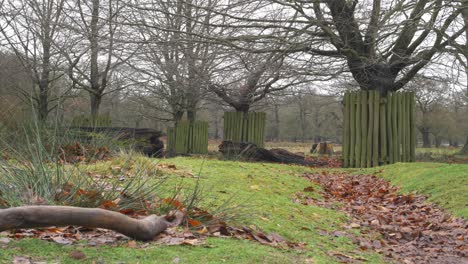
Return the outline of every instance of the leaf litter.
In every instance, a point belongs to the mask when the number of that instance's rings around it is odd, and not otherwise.
[[[362,236],[357,236],[347,232],[335,231],[328,235],[335,236],[346,236],[351,237],[361,250],[374,250],[382,254],[388,259],[407,264],[416,263],[468,263],[468,225],[464,219],[452,216],[432,203],[426,202],[426,196],[414,194],[405,195],[398,193],[399,187],[391,186],[388,181],[376,176],[364,175],[349,175],[345,173],[338,173],[330,174],[326,172],[313,174],[305,174],[304,177],[322,186],[322,192],[323,200],[315,199],[301,192],[296,193],[292,197],[294,202],[306,205],[316,205],[331,208],[339,208],[347,213],[352,220],[345,228],[349,229],[360,228]],[[341,256],[335,256],[343,262],[355,262],[355,260]]]
[[[305,248],[305,243],[296,243],[287,241],[278,234],[274,233],[268,234],[262,232],[253,227],[235,227],[230,225],[210,214],[206,211],[198,208],[191,208],[189,213],[185,212],[187,217],[185,221],[180,226],[170,227],[153,239],[155,240],[145,243],[137,242],[115,231],[99,228],[92,228],[76,226],[54,227],[26,229],[18,229],[2,232],[1,235],[6,237],[2,239],[0,243],[8,244],[12,239],[35,238],[56,243],[61,245],[102,246],[100,245],[118,246],[122,246],[130,248],[146,248],[152,244],[167,245],[184,245],[197,246],[206,244],[206,237],[222,237],[249,240],[257,242],[261,244],[284,249],[292,249],[301,250]],[[146,211],[121,210],[120,212],[134,218],[142,218],[150,214]],[[161,201],[172,204],[179,210],[186,211],[185,207],[180,201],[170,198],[166,198]],[[103,205],[102,209],[113,209]],[[166,218],[172,216],[170,212]],[[207,221],[198,220],[196,219],[203,219]]]

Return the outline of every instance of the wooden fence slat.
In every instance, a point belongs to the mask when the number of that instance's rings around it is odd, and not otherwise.
[[[387,132],[387,119],[386,121],[387,115],[386,107],[387,99],[385,98],[381,98],[380,107],[380,138],[379,142],[381,147],[379,151],[380,151],[379,156],[379,160],[382,164],[386,164],[388,163],[387,152],[387,139],[388,141]]]
[[[387,119],[387,127],[388,141],[387,139],[388,145],[388,160],[390,164],[394,164],[394,156],[393,152],[394,147],[393,140],[394,142],[394,137],[392,125],[392,120],[393,116],[392,113],[393,97],[393,93],[392,95],[391,93],[387,95],[387,103],[386,107]]]
[[[413,92],[411,92],[410,97],[410,111],[409,109],[410,115],[410,121],[411,137],[411,141],[410,152],[411,150],[410,157],[411,157],[410,160],[411,162],[415,162],[416,160],[415,156],[416,156],[415,152],[416,146],[416,137],[415,118],[415,93]]]
[[[407,139],[406,150],[406,158],[407,156],[406,162],[410,162],[411,160],[411,148],[412,144],[411,123],[411,95],[410,93],[406,93],[406,135]]]
[[[350,105],[350,137],[349,135],[350,141],[350,146],[349,153],[350,151],[349,158],[349,167],[355,167],[355,155],[356,149],[355,151],[356,145],[356,93],[352,92],[350,95],[349,103]]]
[[[407,162],[407,148],[406,148],[408,143],[407,140],[407,120],[406,97],[406,93],[401,93],[402,98],[401,99],[402,110],[401,114],[402,118],[402,128],[401,126],[402,134],[402,160],[403,162]]]
[[[374,119],[373,126],[373,139],[372,148],[373,146],[372,153],[372,165],[373,167],[378,166],[379,156],[379,129],[380,119],[379,121],[380,115],[380,95],[379,91],[374,91],[374,116],[373,114]]]
[[[361,165],[361,160],[362,142],[361,144],[362,139],[362,135],[361,118],[362,114],[361,107],[362,107],[361,100],[362,93],[357,91],[356,96],[356,101],[355,99],[356,107],[356,137],[355,158],[355,167],[360,167]]]
[[[367,137],[367,147],[366,154],[367,152],[366,161],[366,167],[371,167],[372,161],[372,152],[373,148],[372,147],[373,141],[373,137],[374,111],[374,95],[375,95],[374,91],[369,91],[368,94],[368,104],[367,102],[368,110],[368,119],[367,130],[368,128]]]
[[[361,93],[361,136],[362,134],[361,143],[361,162],[360,166],[361,168],[365,168],[367,163],[366,161],[367,155],[367,139],[368,117],[368,95],[367,91],[365,91]]]
[[[349,162],[350,136],[350,94],[346,93],[344,97],[344,125],[343,142],[342,153],[344,161],[343,164],[345,168],[349,166]]]
[[[392,126],[394,138],[394,147],[393,151],[394,157],[394,161],[395,163],[400,161],[400,137],[398,129],[398,109],[399,93],[395,93],[392,102],[392,116],[393,126]]]

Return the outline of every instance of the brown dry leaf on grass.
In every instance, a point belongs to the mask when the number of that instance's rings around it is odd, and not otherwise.
[[[82,144],[77,142],[77,143],[65,145],[60,147],[60,151],[59,158],[61,162],[74,164],[77,163],[88,163],[97,161],[108,160],[110,157],[110,150],[106,147],[94,147]]]

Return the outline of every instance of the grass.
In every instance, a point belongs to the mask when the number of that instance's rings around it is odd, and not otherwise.
[[[178,258],[180,263],[296,263],[300,263],[313,258],[310,254],[299,254],[291,252],[279,250],[247,241],[243,241],[231,239],[211,238],[206,246],[193,247],[189,246],[163,246],[151,245],[143,249],[134,249],[126,247],[125,244],[113,247],[107,246],[97,247],[75,246],[63,246],[45,241],[41,241],[34,239],[27,239],[14,242],[6,248],[0,248],[0,263],[7,263],[11,262],[12,256],[31,256],[33,261],[40,261],[66,263],[174,263]],[[71,258],[69,254],[75,250],[79,250],[86,254],[86,259],[77,261]]]
[[[378,175],[388,180],[393,184],[401,187],[401,191],[405,193],[415,192],[423,194],[428,196],[428,201],[433,202],[446,209],[455,215],[463,217],[468,219],[468,164],[451,164],[437,163],[420,162],[416,163],[400,163],[386,166],[378,169]],[[365,172],[374,173],[376,169],[369,169]]]
[[[261,245],[255,242],[232,239],[210,238],[206,247],[172,246],[160,246],[152,244],[142,250],[120,246],[107,247],[63,246],[34,239],[15,241],[3,247],[0,251],[0,262],[10,262],[13,256],[29,256],[38,261],[73,263],[68,254],[77,247],[88,257],[86,261],[99,260],[105,263],[123,262],[128,263],[172,263],[176,258],[182,263],[334,263],[338,261],[329,253],[334,252],[357,258],[365,259],[372,263],[383,263],[381,256],[373,252],[361,251],[349,238],[335,237],[325,233],[343,229],[347,219],[345,215],[331,209],[295,204],[290,196],[312,184],[299,176],[311,169],[303,167],[282,165],[211,160],[205,160],[198,158],[177,158],[159,161],[135,156],[133,166],[155,167],[162,164],[174,164],[177,169],[166,169],[165,174],[169,174],[168,187],[183,181],[183,185],[188,191],[198,180],[191,175],[196,175],[201,171],[199,180],[204,188],[205,199],[203,203],[205,208],[213,208],[232,198],[232,203],[247,204],[247,214],[237,219],[237,223],[261,230],[278,233],[289,241],[308,243],[304,251],[278,249]],[[125,158],[117,158],[110,161],[91,165],[87,169],[96,173],[108,173]],[[318,192],[308,194],[319,198]],[[313,186],[314,190],[319,190],[319,186]]]
[[[456,148],[454,147],[441,147],[439,148],[417,148],[416,150],[416,154],[422,154],[429,153],[433,155],[454,155],[459,153],[461,149],[461,147]]]
[[[237,218],[230,222],[268,232],[276,232],[290,241],[307,243],[304,251],[277,249],[251,241],[221,238],[209,238],[206,245],[197,247],[187,246],[166,246],[150,244],[143,248],[130,248],[124,243],[119,245],[94,247],[83,245],[65,246],[34,239],[14,241],[6,245],[0,244],[0,263],[11,262],[14,256],[29,256],[35,261],[67,263],[79,262],[68,257],[72,250],[80,250],[88,257],[79,263],[153,263],[255,263],[334,263],[338,261],[329,253],[342,254],[358,259],[364,259],[371,263],[384,263],[382,257],[374,252],[360,250],[349,238],[327,235],[330,231],[343,230],[348,218],[344,214],[332,209],[310,206],[305,206],[294,203],[291,198],[295,193],[303,191],[305,187],[313,186],[314,192],[306,194],[320,199],[319,187],[300,177],[304,172],[314,172],[310,168],[286,165],[225,161],[210,159],[181,157],[161,160],[150,159],[137,155],[121,155],[111,160],[81,167],[87,171],[104,175],[113,175],[124,172],[130,174],[145,170],[150,177],[156,179],[162,176],[168,176],[165,187],[161,189],[161,196],[172,194],[175,184],[183,187],[182,192],[189,193],[198,181],[204,187],[202,207],[214,210],[227,201],[233,205],[240,204],[244,209]],[[429,196],[429,201],[436,203],[458,216],[468,217],[467,191],[468,181],[468,165],[433,163],[400,163],[373,169],[346,169],[352,173],[374,173],[401,187],[401,191],[406,193],[418,192]]]

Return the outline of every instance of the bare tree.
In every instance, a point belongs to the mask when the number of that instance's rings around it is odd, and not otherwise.
[[[465,31],[461,29],[451,32],[451,24],[461,13],[460,4],[452,1],[434,0],[409,0],[389,1],[373,0],[363,1],[331,0],[309,2],[272,0],[273,2],[286,6],[299,13],[303,19],[308,21],[310,26],[319,28],[322,33],[311,36],[326,36],[328,44],[305,46],[302,50],[330,57],[343,57],[346,61],[350,72],[363,90],[380,90],[383,94],[400,89],[414,77],[421,69],[427,65],[436,54],[462,34]],[[366,10],[368,6],[372,6],[370,13]]]
[[[120,14],[125,7],[122,1],[99,0],[69,2],[66,7],[68,16],[64,27],[66,30],[62,37],[62,42],[56,45],[62,47],[62,55],[66,57],[69,63],[68,70],[68,75],[75,88],[82,89],[88,92],[90,99],[90,112],[93,119],[99,114],[99,110],[103,97],[107,94],[115,91],[109,83],[113,72],[121,65],[125,63],[131,55],[126,48],[121,39],[130,37],[131,32],[124,32],[123,25]]]
[[[415,92],[415,97],[417,109],[418,116],[418,120],[416,124],[417,129],[420,131],[422,137],[423,143],[423,148],[430,148],[431,146],[430,134],[433,132],[433,124],[434,114],[439,110],[441,106],[441,102],[443,102],[444,88],[440,82],[435,81],[423,76],[417,76],[413,81],[408,84],[409,89]]]
[[[143,43],[142,49],[134,58],[132,64],[138,73],[140,86],[147,92],[165,101],[168,106],[165,110],[171,114],[176,122],[180,120],[186,111],[189,121],[194,121],[201,102],[206,92],[205,83],[200,79],[210,75],[217,58],[217,51],[213,45],[200,36],[213,36],[220,33],[224,29],[219,29],[215,32],[211,24],[214,18],[212,10],[221,1],[213,0],[207,1],[181,0],[166,2],[149,0],[139,2],[131,7],[135,10],[132,23],[137,28],[140,37],[138,41]],[[144,100],[147,105],[155,107],[151,102]]]
[[[48,115],[57,105],[49,105],[61,97],[51,98],[52,86],[64,73],[60,71],[64,61],[53,46],[58,34],[59,26],[63,21],[63,16],[64,0],[30,0],[20,1],[8,0],[2,7],[9,16],[5,21],[6,27],[0,27],[2,35],[4,36],[11,49],[16,55],[24,67],[29,73],[33,85],[32,90],[22,92],[28,98],[32,98],[38,117],[39,121],[46,121]]]
[[[447,49],[451,54],[455,56],[458,61],[464,69],[465,76],[466,80],[466,98],[468,98],[468,0],[461,0],[461,7],[462,20],[461,24],[465,34],[464,43],[459,43],[455,41],[451,42],[451,46],[455,49]],[[464,146],[461,151],[461,153],[468,154],[468,133],[467,135],[466,142]],[[468,104],[468,100],[466,103]]]
[[[284,55],[272,53],[267,55],[258,55],[254,56],[248,53],[240,54],[234,53],[231,61],[237,60],[228,65],[218,72],[218,76],[211,78],[209,89],[238,112],[248,112],[253,104],[265,98],[266,94],[284,89],[288,86],[286,84],[276,88],[272,86],[280,80],[281,66],[283,65]]]

